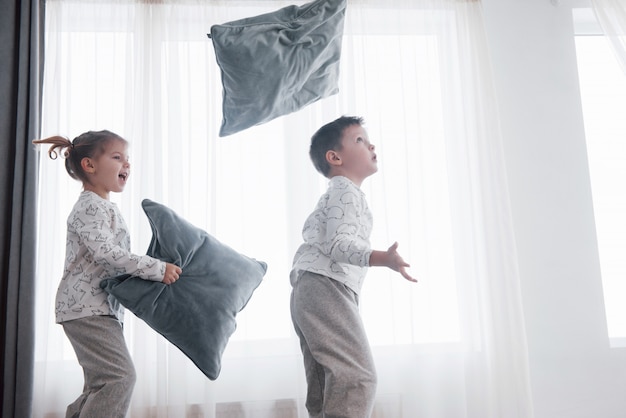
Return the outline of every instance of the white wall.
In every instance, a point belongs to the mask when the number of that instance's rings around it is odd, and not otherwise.
[[[584,0],[483,0],[486,26],[501,114],[509,189],[512,201],[530,359],[532,392],[536,418],[626,418],[626,349],[610,348],[607,333],[585,145],[584,131],[578,85],[573,26],[571,12],[573,6],[589,6]]]

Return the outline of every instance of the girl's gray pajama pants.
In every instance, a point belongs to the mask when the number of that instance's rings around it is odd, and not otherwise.
[[[291,296],[291,315],[295,330],[299,338],[303,355],[307,386],[306,407],[311,417],[330,418],[368,418],[372,414],[376,391],[377,378],[371,351],[358,308],[358,295],[338,281],[310,272],[305,272],[294,284]]]
[[[86,417],[91,418],[124,418],[128,409],[136,379],[135,369],[124,339],[122,325],[116,318],[109,316],[92,316],[62,323],[64,330],[74,349],[78,360],[83,369],[84,375],[84,385],[83,392],[67,409],[66,418]]]

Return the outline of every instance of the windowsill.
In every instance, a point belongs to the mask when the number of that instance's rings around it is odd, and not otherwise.
[[[613,348],[626,348],[626,337],[614,337],[616,338],[611,338],[609,339],[610,347]]]

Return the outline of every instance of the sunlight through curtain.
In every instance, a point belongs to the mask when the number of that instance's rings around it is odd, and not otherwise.
[[[413,285],[387,269],[370,268],[361,297],[362,314],[373,349],[380,379],[374,417],[490,418],[532,416],[524,325],[503,158],[480,2],[453,0],[350,0],[344,27],[339,93],[294,113],[225,138],[217,137],[221,119],[221,81],[208,33],[211,25],[273,11],[293,2],[268,0],[260,1],[160,2],[47,0],[43,135],[75,136],[87,130],[109,129],[130,140],[132,175],[124,193],[112,197],[122,211],[131,230],[134,253],[145,253],[152,233],[139,204],[145,197],[164,204],[238,251],[268,263],[268,274],[238,318],[238,327],[226,349],[220,378],[210,382],[182,353],[130,313],[126,314],[125,333],[138,373],[130,417],[306,417],[303,363],[289,314],[289,271],[303,223],[327,185],[308,160],[308,142],[315,129],[343,114],[363,116],[379,157],[379,172],[362,184],[374,215],[373,248],[384,249],[395,241],[420,283]],[[54,296],[63,267],[66,219],[81,187],[68,177],[59,161],[50,161],[42,151],[41,160],[34,416],[63,416],[65,406],[81,392],[82,372],[60,326],[54,324]]]

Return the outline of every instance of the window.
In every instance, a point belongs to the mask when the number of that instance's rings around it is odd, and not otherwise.
[[[221,82],[212,47],[206,35],[210,25],[254,15],[292,3],[284,0],[209,2],[83,2],[52,0],[46,2],[46,65],[44,79],[43,134],[75,136],[89,129],[111,129],[130,140],[132,175],[124,193],[112,195],[127,220],[136,253],[146,249],[152,232],[139,204],[144,197],[167,205],[185,218],[241,252],[268,263],[268,274],[238,318],[238,327],[223,356],[224,366],[217,382],[209,382],[182,353],[129,313],[123,329],[139,375],[132,404],[133,416],[210,416],[225,403],[260,403],[303,399],[302,358],[290,319],[288,274],[294,252],[301,241],[301,227],[328,182],[314,170],[308,157],[308,142],[315,129],[342,114],[362,115],[379,157],[379,172],[362,184],[374,216],[373,247],[383,249],[397,240],[420,283],[410,284],[389,269],[370,268],[360,299],[361,313],[380,369],[379,404],[387,416],[424,416],[440,410],[451,416],[480,415],[505,394],[516,393],[520,399],[511,408],[527,408],[527,370],[521,305],[498,124],[491,106],[495,100],[479,2],[386,0],[351,3],[344,31],[340,93],[294,113],[223,139],[217,137],[221,116]],[[81,188],[65,172],[61,161],[51,161],[41,153],[40,223],[34,416],[59,415],[81,386],[83,376],[60,326],[54,324],[54,298],[65,254],[65,220]]]
[[[612,345],[622,345],[626,344],[626,255],[626,119],[623,114],[626,107],[626,76],[620,67],[608,41],[599,30],[591,9],[577,9],[574,14],[577,25],[576,47],[582,103],[598,245],[608,329]]]

